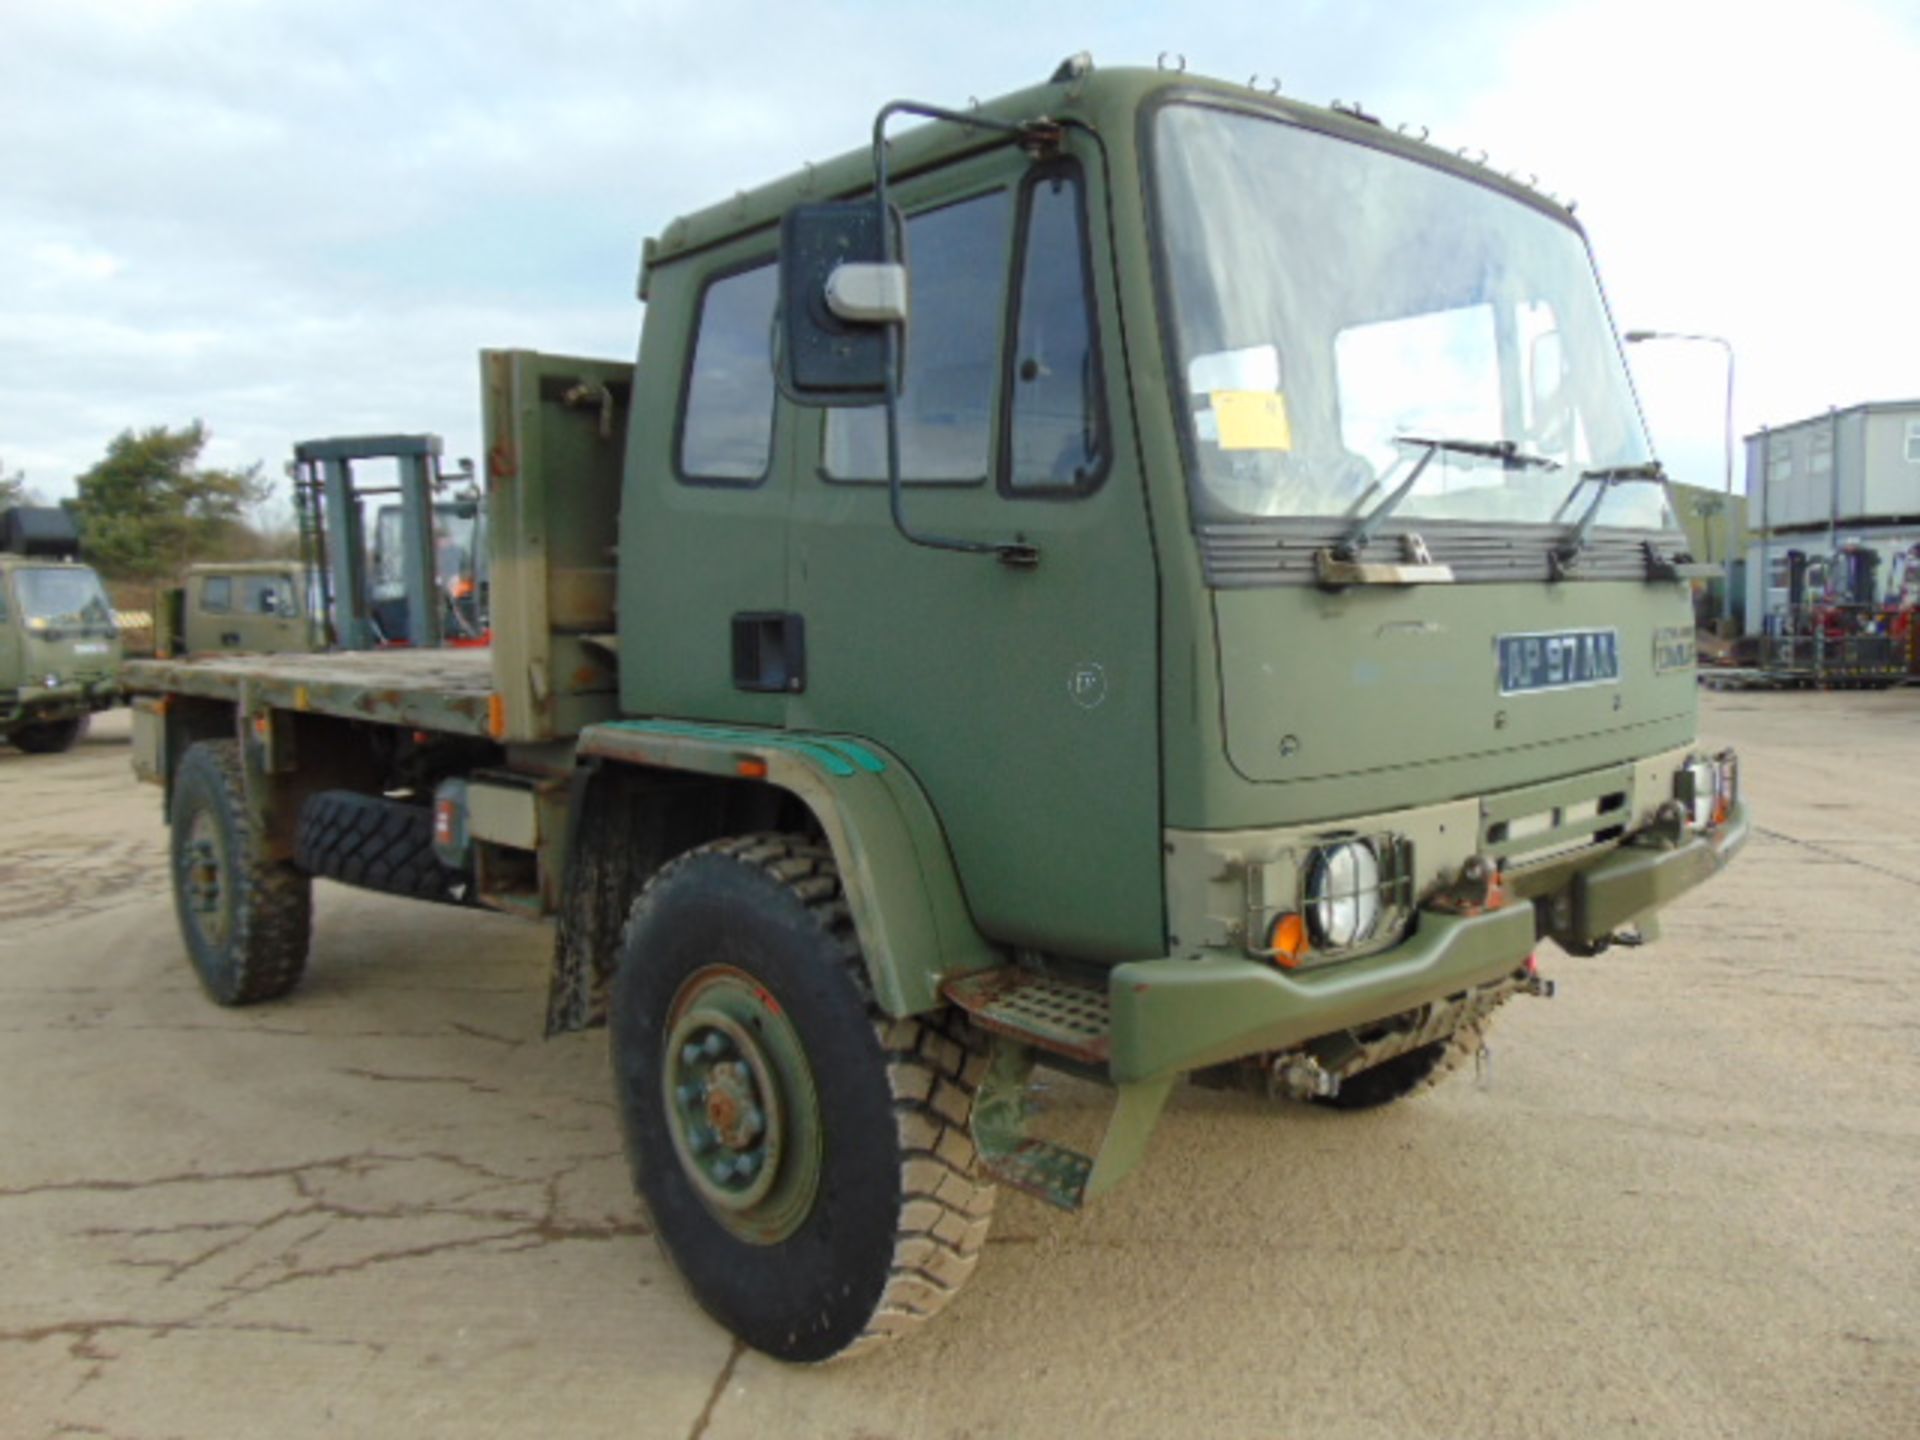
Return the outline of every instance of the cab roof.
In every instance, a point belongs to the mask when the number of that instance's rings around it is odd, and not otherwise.
[[[1381,148],[1498,189],[1579,229],[1570,207],[1515,179],[1383,124],[1356,108],[1326,108],[1297,101],[1271,91],[1166,69],[1124,68],[1069,73],[1070,61],[1048,82],[971,107],[984,118],[1015,123],[1044,118],[1083,125],[1113,140],[1130,134],[1142,106],[1162,97],[1225,102]],[[872,147],[864,144],[833,159],[815,164],[675,219],[644,244],[640,290],[644,299],[650,272],[656,266],[773,225],[795,204],[849,198],[872,188]],[[950,122],[928,121],[890,135],[890,176],[903,178],[938,163],[1007,143],[1003,133],[968,129]]]

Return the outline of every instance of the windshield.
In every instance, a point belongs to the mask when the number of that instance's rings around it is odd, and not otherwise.
[[[23,568],[15,571],[15,589],[22,613],[29,620],[39,620],[51,625],[111,629],[114,621],[111,606],[95,572],[86,568]]]
[[[1403,482],[1426,451],[1409,436],[1471,442],[1438,450],[1393,513],[1406,518],[1572,525],[1592,498],[1591,482],[1573,499],[1581,471],[1646,462],[1649,449],[1583,239],[1573,229],[1494,190],[1416,162],[1279,121],[1193,105],[1168,105],[1156,119],[1156,176],[1180,384],[1191,426],[1196,508],[1201,519],[1359,516]],[[1608,494],[1599,523],[1650,529],[1672,528],[1663,487],[1629,484]],[[1524,464],[1498,453],[1501,443],[1561,468]]]

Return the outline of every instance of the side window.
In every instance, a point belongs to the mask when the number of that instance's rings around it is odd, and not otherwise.
[[[1097,482],[1105,461],[1105,426],[1080,183],[1076,172],[1065,169],[1040,176],[1028,189],[1014,341],[1011,357],[1010,428],[1006,484],[1011,491],[1084,491]]]
[[[230,576],[208,576],[202,581],[201,608],[206,613],[226,613],[230,611],[232,602],[232,586]]]
[[[981,482],[987,476],[991,459],[993,394],[999,373],[1000,321],[1004,308],[1011,198],[1004,189],[913,216],[906,222],[906,253],[910,269],[910,316],[899,414],[902,478],[926,482]],[[825,470],[836,480],[884,480],[886,476],[885,413],[882,407],[830,410],[826,419]]]
[[[0,624],[7,624],[10,619],[10,609],[7,591],[7,576],[4,572],[0,572]]]
[[[292,591],[286,579],[278,576],[253,576],[242,579],[242,609],[245,613],[288,617],[294,613]]]
[[[677,467],[682,478],[739,483],[760,481],[768,472],[774,407],[774,385],[770,357],[770,339],[776,288],[776,272],[770,262],[711,282],[703,295],[685,397]]]

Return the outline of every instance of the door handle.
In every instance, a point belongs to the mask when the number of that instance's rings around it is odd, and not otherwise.
[[[733,683],[737,689],[749,692],[798,693],[805,690],[805,629],[803,616],[790,612],[738,612],[732,617],[731,626]]]

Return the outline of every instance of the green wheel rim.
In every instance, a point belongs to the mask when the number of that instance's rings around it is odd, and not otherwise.
[[[734,1235],[755,1244],[775,1244],[792,1234],[810,1212],[820,1184],[823,1130],[815,1085],[801,1040],[777,1000],[751,976],[733,967],[710,966],[693,973],[679,988],[669,1014],[662,1076],[664,1108],[675,1151],[683,1170],[711,1214]]]
[[[194,814],[178,858],[180,892],[194,928],[207,943],[217,946],[224,941],[228,927],[225,900],[226,854],[218,825],[211,812],[201,807]]]

